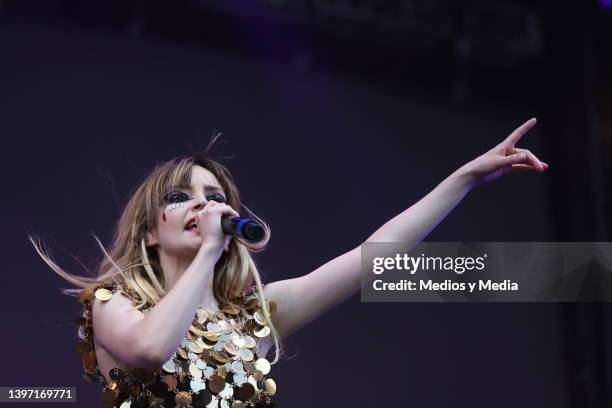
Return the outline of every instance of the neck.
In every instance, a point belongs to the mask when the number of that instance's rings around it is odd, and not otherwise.
[[[166,292],[170,291],[175,284],[183,275],[192,262],[194,258],[181,258],[169,255],[160,250],[159,253],[160,265],[164,275],[164,279],[165,283],[164,288]],[[200,301],[199,306],[210,311],[215,312],[219,310],[218,304],[213,291],[213,276],[211,275],[208,280]]]

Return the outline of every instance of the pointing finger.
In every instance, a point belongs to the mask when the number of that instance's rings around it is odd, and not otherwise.
[[[519,141],[524,134],[536,124],[537,120],[533,118],[524,123],[516,129],[506,138],[505,142],[513,146]]]

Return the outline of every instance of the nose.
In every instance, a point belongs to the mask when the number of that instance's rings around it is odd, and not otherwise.
[[[196,197],[194,201],[194,205],[192,209],[196,211],[198,211],[202,209],[206,205],[208,201],[203,197]]]

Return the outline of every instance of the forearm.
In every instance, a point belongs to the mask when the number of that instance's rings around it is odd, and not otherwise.
[[[416,203],[386,223],[369,237],[365,242],[410,242],[417,243],[422,241],[462,200],[472,187],[473,180],[465,165],[449,176],[428,194]]]
[[[218,257],[209,247],[202,247],[199,251],[191,264],[163,298],[149,311],[136,330],[144,336],[143,341],[151,356],[161,364],[168,360],[177,349],[193,320],[195,312],[202,301],[207,288],[212,286],[215,264]]]

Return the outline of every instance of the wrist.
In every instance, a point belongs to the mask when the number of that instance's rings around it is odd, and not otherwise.
[[[216,259],[219,257],[222,250],[222,246],[221,249],[218,244],[205,240],[202,243],[198,252],[198,256],[208,260],[212,258]]]
[[[469,190],[473,188],[478,184],[477,181],[478,179],[471,162],[469,162],[458,169],[451,175],[456,181],[461,186]]]
[[[202,245],[187,270],[198,275],[209,275],[211,280],[213,275],[215,266],[220,256],[219,251],[215,247],[208,245]]]

